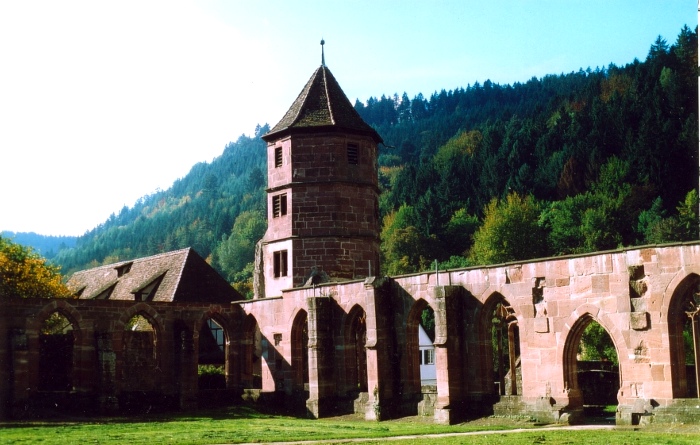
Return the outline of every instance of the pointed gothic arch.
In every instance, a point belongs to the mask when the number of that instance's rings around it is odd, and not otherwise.
[[[582,388],[579,378],[578,356],[580,343],[585,330],[592,323],[596,323],[601,326],[613,343],[617,357],[620,357],[620,350],[617,344],[622,340],[618,337],[618,333],[611,330],[605,316],[600,314],[600,309],[591,305],[585,305],[576,309],[570,319],[569,328],[562,331],[565,340],[562,350],[562,365],[563,387],[569,398],[569,409],[576,409],[583,408],[584,400],[583,391],[587,388]],[[619,390],[622,380],[622,370],[620,366],[615,387],[609,390],[611,397]]]
[[[700,345],[698,339],[698,325],[700,316],[697,309],[700,302],[700,274],[690,273],[680,281],[674,289],[668,306],[667,319],[671,367],[672,393],[674,398],[693,398],[700,397],[699,387],[700,387],[697,358],[700,354]]]
[[[403,363],[402,378],[404,386],[404,396],[413,397],[421,394],[420,359],[419,332],[418,326],[421,322],[421,317],[424,310],[430,307],[429,303],[425,300],[421,298],[416,300],[408,313],[406,320],[406,335],[405,340],[406,348],[404,352],[405,360]]]
[[[44,318],[39,333],[39,383],[38,388],[43,391],[71,391],[75,385],[75,376],[74,371],[78,357],[78,344],[76,336],[77,326],[61,309],[57,309]]]
[[[518,321],[514,310],[506,298],[498,292],[494,292],[488,297],[479,311],[478,322],[478,335],[479,341],[478,350],[481,379],[481,391],[499,396],[504,395],[515,395],[520,392],[519,388],[521,384],[518,372],[520,353],[520,343]]]
[[[81,325],[82,319],[80,312],[66,300],[56,299],[42,307],[38,313],[26,322],[28,346],[30,350],[37,351],[39,359],[30,363],[30,383],[33,387],[50,391],[64,391],[78,389],[93,383],[86,380],[80,366],[81,356],[86,339]],[[52,339],[48,339],[44,332],[46,323],[53,317],[61,317],[70,327],[70,332],[60,333]],[[58,337],[63,334],[63,341]],[[51,375],[56,372],[62,375]],[[46,344],[52,341],[56,344]]]
[[[160,316],[154,309],[142,302],[128,309],[120,319],[118,325],[122,326],[120,342],[115,349],[119,357],[117,372],[121,379],[123,392],[135,394],[145,394],[161,389],[162,375],[162,370],[161,366],[164,328],[160,322]],[[137,398],[129,399],[127,406],[139,406],[146,402]]]
[[[262,334],[256,318],[253,314],[247,314],[243,322],[241,348],[241,383],[243,388],[254,389],[262,389],[262,358],[263,354],[262,347]]]
[[[358,305],[354,305],[351,309],[346,317],[343,329],[344,333],[345,377],[348,393],[367,392],[368,388],[366,343],[367,330],[366,323],[366,314],[363,308]]]
[[[228,387],[230,373],[232,369],[230,361],[230,331],[227,320],[220,314],[216,312],[207,312],[198,324],[197,349],[197,362],[199,367],[206,366],[211,367],[208,373],[200,375],[199,384],[201,389],[223,389]],[[215,367],[218,371],[213,372]]]
[[[309,367],[308,346],[309,342],[308,329],[308,315],[306,311],[302,309],[297,312],[292,323],[291,332],[291,353],[292,379],[293,389],[296,391],[304,391],[308,390],[309,378]]]

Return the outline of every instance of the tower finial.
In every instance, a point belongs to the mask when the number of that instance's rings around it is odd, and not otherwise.
[[[320,43],[322,47],[322,66],[325,66],[325,61],[324,46],[325,42],[323,38],[322,39]]]

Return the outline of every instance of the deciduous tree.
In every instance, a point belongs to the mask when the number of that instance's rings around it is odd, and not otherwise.
[[[0,236],[0,296],[28,298],[67,298],[73,295],[63,283],[57,267],[48,264],[45,259],[40,256],[31,249],[20,245]]]
[[[545,235],[539,224],[540,206],[531,195],[521,196],[516,193],[510,193],[505,200],[494,199],[487,205],[482,226],[477,231],[474,236],[474,242],[470,254],[470,259],[473,264],[492,264],[541,257],[546,251]]]

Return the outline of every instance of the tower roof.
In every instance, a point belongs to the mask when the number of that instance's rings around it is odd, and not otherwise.
[[[314,131],[341,130],[370,136],[378,143],[383,143],[382,139],[376,131],[363,120],[354,108],[330,71],[324,64],[315,71],[297,98],[282,119],[262,139],[269,141],[290,133]]]

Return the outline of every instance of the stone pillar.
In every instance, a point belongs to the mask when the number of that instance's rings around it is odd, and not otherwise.
[[[9,409],[10,405],[12,388],[11,381],[10,354],[9,346],[10,344],[10,339],[8,330],[4,314],[0,314],[0,421],[5,420],[9,418]]]
[[[334,377],[333,373],[334,353],[332,335],[332,305],[333,301],[330,297],[320,296],[307,298],[308,314],[308,342],[309,388],[309,398],[306,403],[308,414],[314,418],[318,418],[328,414],[332,407],[332,399],[334,395]]]
[[[95,336],[97,344],[97,354],[98,370],[97,374],[99,379],[98,391],[99,397],[99,408],[101,413],[106,414],[117,412],[119,407],[118,399],[116,395],[116,387],[115,383],[116,377],[116,355],[113,348],[112,332],[96,332]]]
[[[367,381],[369,397],[365,414],[365,420],[380,420],[390,418],[393,413],[394,383],[392,375],[391,357],[393,341],[391,335],[393,326],[387,315],[388,295],[383,295],[380,288],[385,281],[370,277],[365,281],[366,299],[366,315]]]
[[[179,345],[177,352],[179,355],[180,373],[179,378],[179,400],[180,408],[184,410],[189,410],[196,409],[198,404],[197,398],[198,396],[198,380],[197,357],[195,349],[195,339],[191,330],[187,329],[180,330]]]
[[[463,288],[456,286],[440,286],[434,288],[435,308],[435,354],[437,385],[437,400],[435,404],[434,419],[436,423],[449,424],[456,422],[456,413],[460,410],[455,410],[462,401],[463,376],[462,372],[463,364],[462,359],[463,355],[460,349],[460,327],[461,313],[460,298]]]
[[[10,332],[10,373],[12,380],[10,387],[10,401],[11,415],[16,417],[21,415],[24,410],[21,406],[28,407],[30,393],[31,389],[29,385],[28,341],[26,331],[22,329],[12,329]]]

